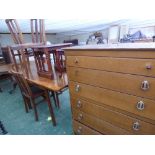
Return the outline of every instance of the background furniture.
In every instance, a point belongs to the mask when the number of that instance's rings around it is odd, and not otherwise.
[[[4,46],[6,47],[1,47],[1,54],[2,52],[1,56],[3,57],[5,64],[10,64],[11,62],[10,54],[9,51],[8,47]]]
[[[74,130],[75,134],[122,134],[155,134],[155,77],[155,48],[154,44],[148,43],[143,44],[139,43],[135,44],[130,43],[126,44],[94,46],[86,46],[72,47],[65,50],[65,52],[67,59],[67,71],[69,79],[69,87],[70,91]]]
[[[4,135],[8,133],[5,128],[1,120],[0,122],[0,128],[1,132],[0,130],[0,135],[3,134],[4,134]]]
[[[11,74],[9,72],[9,68],[10,64],[9,66],[10,62],[11,64],[10,55],[7,47],[1,47],[0,45],[0,80],[9,79],[12,81],[13,81]],[[2,92],[1,86],[0,88],[0,92]]]

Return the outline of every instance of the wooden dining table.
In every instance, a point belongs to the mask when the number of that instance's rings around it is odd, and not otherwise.
[[[21,57],[22,55],[22,60],[24,60],[23,65],[24,63],[25,68],[20,68],[22,69],[18,71],[21,71],[24,75],[25,77],[28,81],[29,82],[36,85],[49,91],[54,92],[56,101],[59,108],[59,104],[58,93],[62,92],[64,89],[68,87],[68,80],[66,72],[61,73],[57,70],[55,68],[54,62],[51,62],[49,54],[54,50],[59,49],[73,45],[71,44],[73,43],[69,43],[55,44],[47,45],[31,43],[26,43],[28,44],[20,44],[11,46],[10,49],[14,51],[20,51]],[[47,68],[51,70],[49,72],[53,73],[51,78],[45,76],[40,76],[35,58],[29,59],[29,62],[27,62],[26,58],[24,53],[25,49],[31,49],[35,51],[37,50],[40,51],[40,50],[44,52],[45,56],[48,58],[50,63],[51,63],[51,66],[50,69],[47,63]],[[2,67],[0,69],[2,71],[8,70],[9,71],[11,69],[11,65],[6,65]],[[45,73],[48,72],[47,70]],[[26,72],[25,70],[26,67]]]
[[[68,86],[68,81],[66,72],[63,72],[61,76],[60,77],[60,72],[59,72],[55,69],[54,64],[53,65],[50,59],[51,66],[50,70],[52,73],[53,74],[51,78],[47,78],[45,77],[39,76],[36,63],[35,61],[29,61],[31,62],[26,64],[28,67],[28,81],[38,85],[52,91],[56,91],[54,92],[60,91],[64,88]],[[50,51],[66,47],[70,46],[73,44],[71,43],[54,44],[48,45],[37,44],[31,43],[32,44],[28,43],[29,44],[20,44],[12,46],[11,47],[12,50],[19,50],[24,49],[22,50],[29,48],[36,50],[38,49],[45,50],[45,53],[45,54],[50,54]],[[48,53],[46,51],[49,51]],[[49,56],[48,58],[50,58]]]

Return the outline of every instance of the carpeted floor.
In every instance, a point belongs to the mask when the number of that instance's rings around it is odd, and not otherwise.
[[[3,123],[3,124],[10,135],[64,135],[68,135],[73,134],[72,128],[71,113],[69,94],[68,90],[63,93],[63,94],[59,95],[60,103],[60,109],[56,108],[53,101],[53,98],[51,98],[52,104],[54,109],[57,125],[55,128],[52,124],[48,119],[49,115],[47,104],[43,103],[40,103],[38,107],[39,120],[37,123],[34,119],[34,114],[32,109],[29,113],[25,112],[23,101],[18,87],[15,92],[16,93],[10,94],[8,92],[11,88],[11,82],[8,80],[2,80],[4,81],[0,81],[0,85],[3,91],[0,95],[0,119]]]

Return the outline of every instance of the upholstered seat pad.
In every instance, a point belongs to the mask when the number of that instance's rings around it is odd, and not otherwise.
[[[34,86],[30,86],[31,90],[34,95],[37,94],[43,93],[45,91],[41,89],[36,86],[32,85]]]

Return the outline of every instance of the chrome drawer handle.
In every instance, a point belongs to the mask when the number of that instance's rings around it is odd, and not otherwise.
[[[83,118],[83,115],[81,114],[78,115],[78,119],[80,122]]]
[[[77,58],[76,58],[74,62],[75,64],[79,64],[77,63],[79,62]]]
[[[76,85],[75,90],[77,92],[79,92],[80,88],[80,85]]]
[[[143,101],[139,101],[136,106],[138,110],[144,110],[144,102]]]
[[[77,134],[81,134],[82,130],[82,127],[80,125],[77,130]]]
[[[133,130],[138,131],[140,128],[140,124],[138,122],[134,122],[136,123],[133,123]]]
[[[149,82],[145,80],[146,81],[143,81],[141,85],[141,89],[144,90],[144,91],[149,89]]]
[[[77,108],[81,108],[82,106],[82,104],[80,100],[78,100],[77,103]]]
[[[81,134],[81,130],[77,129],[77,134],[81,135],[79,134]]]

